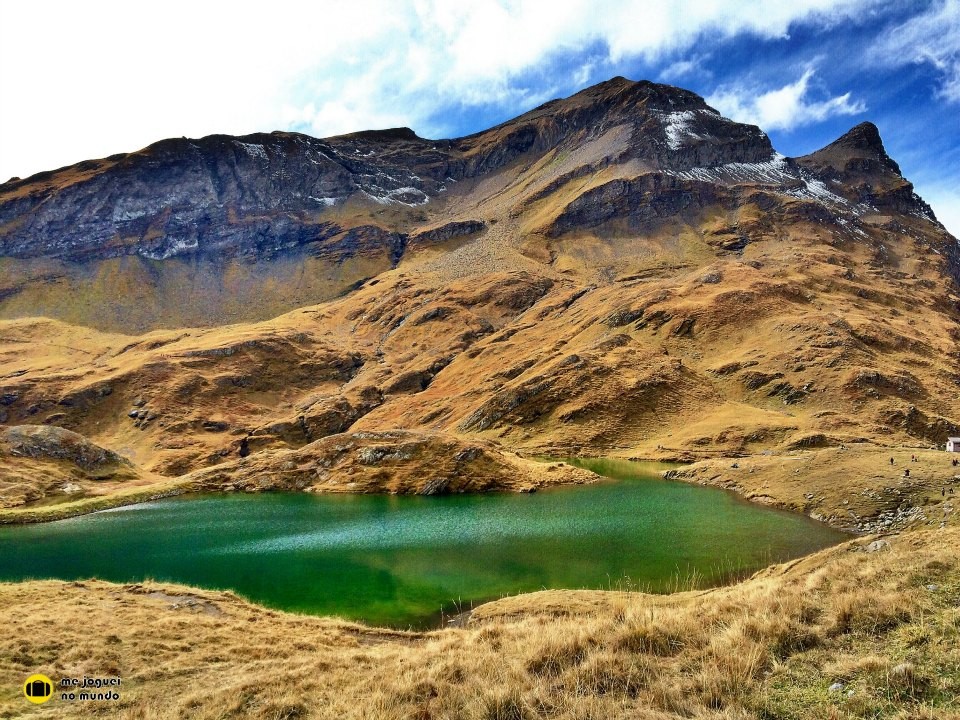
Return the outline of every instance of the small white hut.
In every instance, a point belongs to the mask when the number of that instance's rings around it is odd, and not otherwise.
[[[960,437],[949,437],[946,444],[946,452],[956,452],[960,453]]]

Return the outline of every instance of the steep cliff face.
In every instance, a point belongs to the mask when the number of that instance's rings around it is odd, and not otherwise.
[[[359,133],[330,143],[295,134],[279,133],[241,137],[213,136],[197,140],[165,140],[138,152],[45,174],[3,186],[0,219],[3,229],[0,253],[17,258],[55,257],[73,261],[95,260],[132,254],[157,260],[190,255],[227,258],[241,255],[264,260],[294,248],[313,244],[317,253],[343,250],[345,245],[363,249],[363,233],[345,239],[346,228],[325,210],[359,194],[376,201],[417,205],[439,191],[443,165],[437,152],[411,132]],[[391,241],[381,235],[376,242]]]

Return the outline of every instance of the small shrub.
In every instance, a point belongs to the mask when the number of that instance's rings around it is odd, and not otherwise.
[[[884,596],[874,596],[852,593],[845,593],[836,597],[833,602],[834,611],[832,623],[828,631],[831,637],[852,632],[860,632],[879,636],[910,620],[912,616],[909,608],[902,598],[892,598]]]
[[[634,653],[649,654],[662,657],[673,657],[682,651],[685,645],[683,635],[675,628],[669,628],[651,619],[643,619],[629,623],[626,628],[619,634],[615,643],[615,647]]]
[[[527,669],[531,674],[539,675],[556,676],[568,667],[581,664],[587,655],[586,647],[579,639],[574,640],[552,640],[545,642],[538,656],[527,662]]]
[[[261,717],[268,718],[271,720],[301,720],[309,716],[309,710],[305,704],[301,702],[282,702],[269,704],[260,711]]]
[[[810,650],[820,644],[821,638],[818,633],[805,626],[792,622],[775,632],[770,639],[770,650],[776,658],[784,659],[792,655]]]
[[[527,720],[533,716],[519,692],[515,690],[508,691],[486,696],[482,700],[482,709],[480,717],[483,720]]]
[[[589,657],[578,669],[574,681],[579,694],[598,695],[613,695],[635,697],[648,684],[653,672],[648,659],[622,653],[602,652]]]

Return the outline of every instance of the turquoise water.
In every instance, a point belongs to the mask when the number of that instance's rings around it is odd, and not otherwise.
[[[803,555],[845,539],[843,534],[807,518],[747,503],[729,492],[659,479],[655,466],[616,461],[579,461],[617,481],[524,494],[455,495],[438,497],[280,493],[249,495],[205,495],[168,499],[45,524],[0,528],[0,580],[100,578],[120,582],[154,579],[233,591],[267,606],[402,627],[436,627],[441,617],[494,597],[547,588],[633,588],[656,591],[675,590],[697,576],[703,584],[717,584],[775,562]]]

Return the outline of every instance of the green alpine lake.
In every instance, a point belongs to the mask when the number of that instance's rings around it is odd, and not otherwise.
[[[194,495],[135,505],[44,524],[0,528],[0,580],[99,578],[122,583],[152,579],[234,591],[261,604],[286,610],[342,617],[396,627],[436,627],[442,619],[488,599],[547,588],[632,589],[659,592],[728,582],[767,565],[807,554],[846,539],[845,534],[805,517],[752,504],[729,492],[661,479],[654,464],[599,459],[570,461],[611,478],[610,482],[523,494],[506,493],[444,496],[324,495],[289,493]]]

